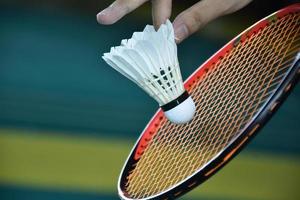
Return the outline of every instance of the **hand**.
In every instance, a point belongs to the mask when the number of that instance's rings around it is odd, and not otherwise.
[[[179,43],[211,21],[221,16],[232,13],[242,8],[253,0],[202,0],[200,1],[181,13],[176,17],[173,23],[176,38],[176,42]],[[137,8],[148,0],[116,0],[107,8],[97,14],[97,21],[101,24],[113,24],[124,16]],[[168,19],[169,19],[171,15],[172,5],[172,0],[152,0],[152,11],[153,25],[157,28]]]

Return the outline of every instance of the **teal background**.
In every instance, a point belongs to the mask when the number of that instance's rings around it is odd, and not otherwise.
[[[38,3],[31,1],[27,4],[16,1],[2,1],[0,5],[0,133],[3,137],[14,135],[18,137],[30,137],[33,145],[39,142],[40,137],[46,136],[61,141],[60,137],[77,138],[90,141],[108,141],[110,146],[122,141],[125,147],[120,148],[122,156],[114,157],[98,149],[100,153],[95,158],[91,156],[91,160],[100,158],[105,160],[107,166],[112,165],[114,169],[120,170],[130,148],[156,110],[158,105],[140,89],[105,64],[101,57],[103,53],[109,50],[111,46],[118,45],[121,39],[130,37],[132,32],[143,29],[146,23],[151,23],[149,5],[144,6],[138,11],[130,15],[123,20],[112,26],[100,26],[95,19],[95,13],[107,5],[108,1],[98,2],[94,1],[86,2],[90,6],[85,6],[77,1]],[[184,78],[188,77],[194,70],[233,37],[261,17],[265,16],[284,4],[276,3],[271,7],[266,8],[264,4],[253,3],[247,8],[242,10],[235,14],[217,20],[178,46],[178,52],[181,69]],[[300,87],[298,85],[280,110],[255,139],[245,150],[246,154],[254,161],[257,154],[275,159],[290,158],[286,162],[299,167],[299,155],[300,151],[299,136]],[[116,188],[117,182],[113,187],[109,183],[106,190],[89,189],[89,183],[81,191],[80,180],[76,189],[59,185],[55,188],[56,178],[50,183],[45,184],[42,178],[34,182],[26,182],[26,178],[18,180],[17,172],[23,177],[22,171],[9,171],[13,165],[5,165],[12,157],[5,145],[4,138],[0,150],[0,169],[8,172],[0,174],[0,199],[6,200],[33,199],[41,199],[50,200],[55,199],[70,200],[117,199]],[[280,181],[292,179],[289,194],[290,199],[299,199],[299,193],[296,188],[300,177],[299,172],[291,171],[287,177],[283,177]],[[201,197],[201,186],[197,194],[183,199],[240,199],[231,195],[222,197],[222,194]],[[179,3],[174,7],[175,13],[190,5]],[[22,152],[22,148],[12,141],[15,146],[10,150]],[[83,178],[88,169],[82,168],[80,172]],[[120,171],[112,172],[114,181]],[[254,193],[258,192],[243,188],[246,193]],[[222,183],[232,184],[230,177]],[[100,163],[99,174],[106,174],[101,168]],[[242,187],[242,183],[235,183],[236,187]],[[54,159],[57,155],[53,154],[48,160]],[[255,169],[250,169],[249,173],[256,173]],[[33,178],[37,167],[32,170]],[[227,177],[237,176],[234,172]],[[39,181],[43,183],[43,187],[39,187]],[[247,17],[246,13],[251,13],[251,17]],[[65,148],[61,147],[62,155]],[[17,161],[12,163],[25,164]],[[32,151],[39,151],[38,147]],[[68,145],[63,139],[62,143]],[[253,199],[251,194],[248,199]],[[268,195],[263,197],[268,200]]]

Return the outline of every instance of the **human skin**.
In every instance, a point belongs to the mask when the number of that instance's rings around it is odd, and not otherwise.
[[[179,43],[200,29],[208,23],[213,20],[221,16],[232,13],[242,8],[251,2],[253,0],[201,0],[192,6],[182,12],[177,16],[173,22],[173,25],[175,34],[176,42]],[[121,19],[122,17],[136,9],[143,4],[150,0],[116,0],[108,7],[103,10],[97,14],[97,20],[100,24],[109,25],[114,23]],[[152,0],[152,17],[154,26],[157,28],[168,19],[170,18],[172,10],[172,0]]]

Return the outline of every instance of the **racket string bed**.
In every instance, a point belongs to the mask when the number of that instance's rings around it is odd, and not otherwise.
[[[127,177],[126,194],[132,198],[144,198],[158,194],[178,184],[201,169],[231,143],[267,102],[287,74],[297,54],[300,50],[300,16],[295,14],[288,14],[250,35],[243,41],[238,43],[229,51],[209,68],[202,76],[198,77],[196,82],[188,89],[196,104],[196,114],[192,122],[181,126],[172,124],[164,118],[160,122],[158,131],[149,142],[141,157]]]

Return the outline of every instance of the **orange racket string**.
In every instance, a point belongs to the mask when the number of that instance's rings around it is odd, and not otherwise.
[[[281,83],[289,71],[300,48],[300,14],[288,14],[251,35],[231,49],[226,55],[215,63],[188,89],[196,104],[196,114],[192,122],[185,125],[173,125],[164,118],[160,123],[160,127],[154,137],[149,142],[141,157],[127,176],[126,193],[132,198],[145,198],[162,192],[181,182],[201,169],[230,144],[266,103]]]

